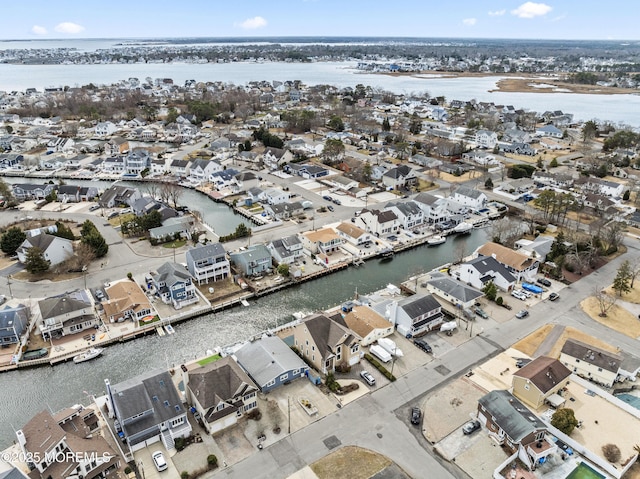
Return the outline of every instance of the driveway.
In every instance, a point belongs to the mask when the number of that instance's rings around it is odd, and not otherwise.
[[[16,262],[16,263],[9,266],[1,270],[0,271],[0,277],[7,277],[23,270],[25,266],[21,263],[20,262]]]

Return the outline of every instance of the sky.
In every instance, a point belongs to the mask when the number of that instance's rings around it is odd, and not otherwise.
[[[548,0],[534,1],[512,0],[367,0],[240,0],[222,2],[218,0],[111,0],[105,1],[83,0],[22,0],[3,3],[0,39],[135,38],[197,37],[362,36],[448,38],[512,38],[535,39],[639,40],[640,1],[635,0]]]

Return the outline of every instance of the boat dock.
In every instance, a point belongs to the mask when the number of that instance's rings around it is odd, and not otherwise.
[[[160,326],[159,326],[155,328],[157,335],[163,337],[161,336],[165,336],[165,332],[164,329]]]

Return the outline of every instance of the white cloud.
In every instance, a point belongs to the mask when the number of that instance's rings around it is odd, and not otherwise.
[[[472,26],[476,24],[477,20],[476,18],[467,18],[462,20],[463,24],[467,26]]]
[[[48,32],[46,28],[38,25],[34,25],[31,30],[31,32],[37,35],[46,35]]]
[[[488,13],[489,16],[501,16],[505,14],[507,10],[503,9],[502,10],[490,11]]]
[[[521,18],[533,18],[539,16],[544,16],[552,10],[552,7],[543,3],[526,2],[521,5],[516,9],[511,11],[511,14]]]
[[[256,17],[246,19],[246,20],[240,23],[235,25],[248,30],[263,28],[267,25],[267,20],[260,16],[254,16]]]
[[[568,15],[565,14],[558,16],[552,19],[553,22],[556,22],[564,20],[567,16]]]
[[[71,22],[64,22],[55,26],[54,30],[59,33],[72,34],[77,34],[82,32],[86,29],[82,26]]]

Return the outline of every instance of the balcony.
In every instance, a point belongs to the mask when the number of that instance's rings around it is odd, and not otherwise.
[[[524,446],[528,454],[536,463],[539,462],[539,459],[547,456],[557,451],[558,447],[554,444],[544,439],[541,440],[532,442]]]

